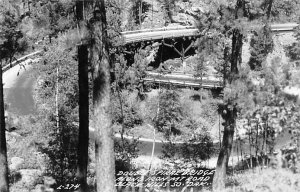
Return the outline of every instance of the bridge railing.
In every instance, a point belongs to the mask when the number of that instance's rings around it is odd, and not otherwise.
[[[143,33],[135,34],[124,35],[125,42],[128,43],[132,43],[142,41],[148,41],[171,38],[188,37],[195,36],[199,35],[199,31],[196,29],[191,28],[191,29],[172,30],[160,31],[147,32]]]
[[[273,24],[270,26],[272,31],[292,31],[300,24],[294,23],[287,23],[285,24]]]
[[[21,62],[22,62],[32,57],[40,54],[44,52],[40,50],[39,50],[37,51],[36,51],[32,53],[26,55],[6,65],[2,67],[2,71],[4,72],[11,68],[12,67],[13,67]]]
[[[160,28],[144,29],[140,30],[128,31],[121,32],[122,35],[136,34],[140,33],[153,32],[165,31],[176,30],[191,29],[197,29],[193,26],[179,26],[175,27],[166,27]]]
[[[199,32],[197,28],[193,26],[184,26],[182,27],[167,27],[161,28],[147,29],[132,31],[127,31],[121,32],[121,33],[125,39],[126,44],[127,43],[132,43],[141,41],[154,40],[162,39],[167,38],[173,38],[193,36],[194,36],[200,33]],[[272,24],[270,29],[274,32],[283,32],[292,31],[300,24],[294,23],[287,23],[283,24]]]
[[[194,87],[215,88],[219,88],[223,87],[223,79],[221,75],[216,75],[218,74],[212,75],[206,75],[201,78],[199,77],[195,77],[191,74],[177,73],[171,73],[163,74],[155,72],[152,72],[148,71],[146,76],[143,81],[149,82],[166,84],[170,84],[182,86]]]

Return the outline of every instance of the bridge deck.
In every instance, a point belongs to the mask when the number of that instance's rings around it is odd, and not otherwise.
[[[166,74],[162,74],[155,72],[147,72],[147,77],[143,79],[148,82],[158,83],[167,84],[172,84],[176,85],[194,87],[215,88],[222,88],[223,86],[223,82],[222,77],[212,76],[214,75],[205,76],[202,78],[203,79],[194,77],[192,74],[174,73]]]
[[[171,38],[188,37],[200,35],[198,29],[179,29],[177,30],[156,31],[137,33],[132,33],[126,34],[124,35],[126,44],[127,43],[131,43],[143,41],[148,40],[155,40]]]
[[[147,41],[163,39],[171,38],[190,37],[201,35],[198,29],[194,27],[190,26],[186,26],[188,27],[164,28],[147,29],[141,30],[131,31],[127,31],[120,33],[123,35],[126,44],[131,43],[133,43],[143,41]],[[272,24],[271,26],[271,30],[276,33],[284,32],[293,31],[295,27],[299,26],[298,25],[297,23],[286,23],[284,24]]]

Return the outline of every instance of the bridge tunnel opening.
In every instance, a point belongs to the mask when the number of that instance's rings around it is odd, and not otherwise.
[[[153,61],[149,63],[149,67],[153,70],[161,69],[166,70],[175,70],[173,71],[180,70],[183,66],[183,60],[184,60],[188,57],[196,54],[195,46],[189,47],[193,41],[189,39],[179,39],[179,38],[174,40],[172,39],[165,39],[164,42],[159,47],[157,51],[156,56]],[[170,47],[170,45],[174,46],[175,47]],[[189,49],[187,50],[188,47]]]
[[[195,39],[184,38],[186,39],[180,38],[176,38],[178,39],[164,39],[163,44],[162,41],[153,43],[152,41],[152,45],[152,46],[156,47],[156,51],[154,47],[151,49],[155,50],[155,56],[152,61],[149,62],[148,67],[149,70],[156,70],[162,67],[165,69],[169,68],[178,69],[182,67],[182,52],[185,51],[187,52],[183,53],[184,57],[183,58],[185,59],[196,54],[196,48],[193,46],[189,47],[194,40]],[[149,46],[151,43],[140,42],[138,43],[134,43],[126,46],[127,54],[125,54],[125,57],[127,61],[128,65],[132,65],[134,62],[134,56],[139,50],[140,49],[145,49],[145,47]],[[174,48],[169,46],[171,45],[175,47]],[[186,49],[189,48],[188,50]]]

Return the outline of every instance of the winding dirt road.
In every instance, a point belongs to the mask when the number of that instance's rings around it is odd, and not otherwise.
[[[36,79],[34,75],[35,73],[31,66],[29,65],[25,65],[25,69],[19,67],[21,66],[17,65],[12,68],[5,72],[4,71],[3,77],[4,87],[4,100],[8,107],[7,111],[11,113],[13,113],[17,115],[30,115],[35,113],[35,106],[32,94],[33,87]]]

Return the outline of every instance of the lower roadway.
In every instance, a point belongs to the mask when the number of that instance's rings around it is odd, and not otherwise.
[[[33,97],[33,91],[36,80],[35,72],[30,65],[26,65],[26,70],[22,69],[17,65],[3,73],[3,77],[4,89],[5,103],[9,105],[8,112],[21,116],[28,115],[34,115],[36,112],[35,105]],[[139,149],[141,155],[140,160],[144,162],[150,161],[150,157],[152,152],[153,142],[151,139],[140,139],[140,145]],[[286,142],[290,140],[290,135],[285,131],[282,135],[277,138],[277,144],[276,148],[278,149],[286,144]],[[154,161],[160,161],[159,158],[162,154],[163,144],[161,141],[156,141],[155,146],[154,157],[155,155]],[[211,167],[215,167],[217,158],[215,157],[208,160],[205,164]],[[246,144],[244,144],[243,151],[249,154],[249,145],[246,140]],[[90,128],[90,136],[93,140],[94,130]],[[237,156],[236,148],[234,146],[232,156]],[[218,142],[214,144],[218,147]]]

